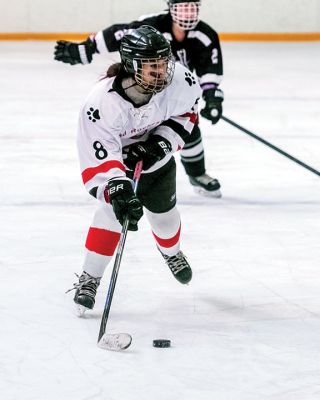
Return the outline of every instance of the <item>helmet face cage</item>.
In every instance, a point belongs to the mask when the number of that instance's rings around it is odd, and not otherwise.
[[[173,77],[175,64],[169,43],[162,34],[153,27],[147,25],[143,25],[136,29],[129,30],[124,36],[120,45],[120,53],[121,61],[127,73],[133,76],[137,84],[147,92],[154,93],[158,93],[171,83]]]
[[[183,2],[173,3],[169,2],[170,13],[173,21],[177,23],[180,28],[184,30],[189,30],[194,29],[199,21],[199,13],[201,1],[197,1],[193,2]]]
[[[175,62],[171,52],[167,56],[155,58],[137,58],[133,59],[134,78],[138,85],[143,88],[146,92],[153,93],[159,93],[168,86],[171,82],[173,77],[175,66]]]

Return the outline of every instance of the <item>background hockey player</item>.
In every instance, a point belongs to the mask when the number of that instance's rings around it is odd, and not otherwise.
[[[129,230],[137,230],[137,224],[143,213],[143,206],[151,227],[157,246],[175,278],[182,284],[188,283],[192,277],[192,271],[184,255],[180,250],[180,216],[176,206],[176,169],[173,154],[184,146],[185,141],[192,131],[197,114],[197,107],[201,94],[201,89],[194,76],[183,66],[174,62],[169,43],[159,31],[149,26],[142,26],[125,34],[122,40],[120,49],[121,63],[114,64],[107,70],[107,76],[96,85],[87,98],[80,113],[78,136],[78,148],[83,182],[89,193],[100,201],[100,206],[96,212],[88,233],[86,243],[87,250],[82,275],[74,286],[76,290],[74,302],[91,310],[94,306],[96,291],[105,269],[112,257],[119,241],[122,224],[125,216],[129,217]],[[136,196],[132,187],[132,171],[139,160],[143,160],[143,170]]]
[[[135,28],[144,24],[153,26],[162,33],[171,43],[172,51],[176,60],[197,74],[203,92],[202,96],[205,101],[205,106],[201,111],[201,115],[209,120],[214,124],[218,122],[222,114],[223,93],[218,87],[222,79],[223,68],[219,38],[216,32],[204,22],[199,20],[200,1],[178,0],[168,0],[169,10],[156,15],[141,18],[137,21],[127,24],[115,24],[101,31],[79,44],[65,41],[58,41],[55,50],[55,59],[71,64],[86,64],[92,61],[93,54],[98,53],[103,54],[119,50],[120,40],[128,28]],[[220,198],[220,182],[206,174],[204,152],[200,129],[197,120],[192,134],[186,141],[185,146],[181,152],[181,160],[191,183],[200,194],[209,195]]]

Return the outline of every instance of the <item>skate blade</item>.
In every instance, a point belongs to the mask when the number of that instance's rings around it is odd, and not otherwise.
[[[204,197],[220,198],[222,197],[222,193],[221,193],[220,189],[213,191],[208,191],[201,187],[193,187],[194,192]]]
[[[109,334],[105,333],[102,337],[98,343],[98,347],[102,349],[116,351],[124,350],[128,348],[131,344],[132,340],[132,338],[129,334],[125,333]]]
[[[89,310],[88,308],[83,306],[84,305],[76,304],[75,307],[75,312],[76,316],[80,318],[83,317],[83,316],[87,310]]]

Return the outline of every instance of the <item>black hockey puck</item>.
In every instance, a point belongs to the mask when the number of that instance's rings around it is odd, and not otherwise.
[[[153,347],[162,348],[167,348],[171,346],[171,341],[167,339],[155,339],[157,340],[153,340]]]

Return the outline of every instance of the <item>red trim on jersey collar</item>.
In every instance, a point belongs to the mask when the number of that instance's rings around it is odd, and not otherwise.
[[[104,173],[114,168],[117,168],[125,172],[126,170],[125,166],[119,161],[117,160],[109,160],[111,161],[106,161],[106,162],[95,167],[85,169],[82,173],[83,184],[84,183],[85,184],[89,181],[95,176],[100,173]]]

